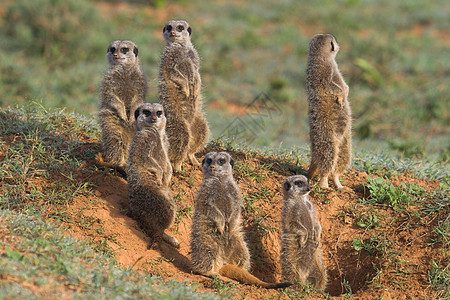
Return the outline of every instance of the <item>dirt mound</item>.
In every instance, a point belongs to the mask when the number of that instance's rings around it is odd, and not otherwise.
[[[367,196],[363,188],[368,174],[350,170],[344,176],[344,189],[340,191],[315,189],[310,195],[316,207],[323,231],[322,237],[324,261],[328,271],[329,281],[326,290],[332,297],[350,293],[359,298],[391,297],[403,298],[406,290],[408,294],[421,299],[428,293],[421,288],[426,285],[426,274],[432,255],[439,255],[431,248],[424,246],[430,230],[425,224],[414,224],[414,218],[405,218],[405,223],[397,222],[399,212],[382,206],[374,208],[384,226],[379,226],[376,233],[357,225],[358,220],[367,215],[367,208],[357,200]],[[144,270],[150,274],[180,281],[186,280],[199,284],[201,290],[211,291],[217,288],[213,280],[191,273],[189,240],[195,197],[202,181],[202,171],[184,163],[185,170],[174,174],[171,188],[178,207],[176,222],[168,232],[182,242],[179,250],[164,244],[157,250],[147,248],[149,239],[141,230],[136,222],[127,215],[128,202],[126,181],[113,172],[98,172],[97,177],[89,179],[95,187],[95,192],[90,197],[78,197],[69,208],[77,220],[70,229],[76,235],[90,238],[100,247],[109,246],[118,262],[124,266]],[[252,273],[260,279],[271,282],[282,280],[279,259],[282,198],[281,185],[285,177],[292,174],[270,158],[257,155],[231,152],[236,161],[235,176],[244,196],[243,222],[252,258]],[[288,298],[289,293],[235,284],[232,289],[236,297],[246,297],[253,299],[278,295],[282,298]],[[407,283],[400,282],[405,279],[390,273],[398,263],[417,266],[414,274],[407,274]],[[411,181],[427,189],[435,189],[440,183],[413,179],[404,175],[394,179],[401,183]],[[355,240],[374,246],[356,251]],[[388,250],[382,249],[383,241],[394,241]],[[222,149],[210,145],[205,152]],[[385,254],[390,251],[396,254],[389,257],[396,261],[390,261]],[[390,286],[389,292],[376,286]],[[86,168],[91,167],[95,162],[86,162]],[[399,284],[392,284],[395,279]]]

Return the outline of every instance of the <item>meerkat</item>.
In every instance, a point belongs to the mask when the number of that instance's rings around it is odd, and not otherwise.
[[[101,152],[97,157],[97,161],[103,165],[116,168],[120,173],[126,177],[125,171],[129,150],[129,146],[135,134],[135,118],[134,113],[138,106],[144,102],[146,98],[148,89],[146,79],[139,64],[138,53],[138,47],[132,41],[126,40],[117,40],[110,43],[107,49],[107,60],[109,64],[109,69],[105,75],[101,87],[101,102],[98,115],[98,119],[102,135],[102,148]]]
[[[222,275],[246,284],[251,284],[267,288],[275,288],[288,287],[289,283],[267,283],[260,280],[248,272],[250,268],[250,254],[244,238],[241,222],[241,210],[242,196],[240,190],[233,177],[232,173],[234,161],[227,152],[211,152],[206,154],[202,164],[204,179],[196,200],[191,235],[191,247],[192,269],[196,273],[211,277]]]
[[[351,112],[348,100],[349,87],[345,82],[338,68],[335,58],[339,50],[339,45],[332,34],[316,34],[311,39],[309,45],[308,63],[306,73],[306,86],[308,97],[308,112],[310,129],[311,151],[311,161],[308,173],[309,178],[319,174],[319,186],[327,189],[329,177],[337,188],[342,188],[339,177],[351,163]]]
[[[206,144],[209,136],[209,127],[202,111],[201,105],[202,103],[200,93],[201,83],[201,79],[199,71],[199,56],[191,41],[190,37],[192,32],[190,25],[186,21],[180,20],[171,20],[166,23],[163,29],[163,35],[166,41],[166,45],[161,57],[159,73],[159,101],[164,107],[167,117],[167,133],[170,145],[169,152],[170,159],[175,169],[180,170],[183,162],[187,157],[194,166],[201,166],[194,154],[202,150]]]
[[[315,289],[324,289],[327,281],[327,277],[326,270],[323,264],[321,246],[321,226],[316,217],[315,210],[312,202],[308,199],[308,195],[311,189],[306,177],[302,175],[296,175],[287,177],[283,184],[284,205],[282,211],[282,243],[281,256],[282,274],[283,280],[294,282],[299,281],[303,283],[312,282]]]
[[[173,223],[176,211],[176,205],[171,196],[169,185],[172,175],[172,168],[168,156],[168,140],[165,133],[166,119],[162,105],[155,103],[144,103],[139,106],[135,112],[136,126],[136,134],[131,144],[127,165],[129,202],[129,211],[131,216],[138,221],[145,231],[152,239],[149,247],[154,243],[158,243],[162,240],[177,248],[179,247],[179,243],[177,239],[165,233],[164,230],[170,227]]]

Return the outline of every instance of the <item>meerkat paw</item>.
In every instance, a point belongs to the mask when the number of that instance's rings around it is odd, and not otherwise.
[[[335,185],[337,189],[342,189],[343,187],[339,180],[339,176],[338,175],[334,175],[332,179],[334,184]]]
[[[194,167],[200,167],[201,164],[200,163],[196,158],[194,154],[189,154],[188,156],[189,160]]]
[[[319,187],[321,188],[328,189],[329,187],[328,183],[328,179],[325,175],[324,177],[321,177],[319,181]]]
[[[182,170],[181,167],[182,167],[182,163],[181,161],[179,162],[174,162],[173,165],[173,169],[174,171],[178,171],[178,172]]]
[[[180,248],[180,244],[178,240],[174,237],[167,235],[169,234],[164,233],[163,236],[163,240],[167,243],[171,245],[175,248],[179,249]]]

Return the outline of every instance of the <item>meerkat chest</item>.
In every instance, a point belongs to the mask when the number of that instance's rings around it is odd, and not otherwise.
[[[292,209],[293,217],[293,225],[294,227],[299,224],[300,224],[308,229],[312,228],[314,220],[313,221],[314,212],[312,204],[309,200],[301,200],[296,203],[296,205],[294,205]]]

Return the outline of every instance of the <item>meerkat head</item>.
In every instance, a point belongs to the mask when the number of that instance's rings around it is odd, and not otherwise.
[[[166,119],[163,106],[158,103],[143,103],[135,110],[136,127],[138,131],[143,129],[155,127],[158,131],[165,130],[166,123]]]
[[[178,42],[182,44],[187,44],[185,43],[190,42],[190,35],[192,34],[192,30],[188,22],[187,22],[183,20],[169,20],[165,25],[163,29],[163,35],[165,39],[167,44],[171,44],[175,42]]]
[[[309,45],[309,56],[319,56],[325,59],[328,58],[335,58],[340,48],[340,47],[335,37],[331,34],[315,34],[311,39]]]
[[[120,65],[134,65],[138,63],[138,49],[136,45],[132,41],[126,40],[118,40],[111,42],[107,49],[107,60],[111,66]]]
[[[226,152],[208,152],[205,156],[202,162],[202,167],[205,178],[212,177],[226,177],[232,175],[232,171],[234,166],[234,161],[232,157]]]
[[[301,175],[295,175],[287,177],[283,183],[283,191],[285,198],[289,199],[293,198],[295,199],[302,196],[308,195],[311,190],[311,186],[309,185],[308,180],[305,176]]]

